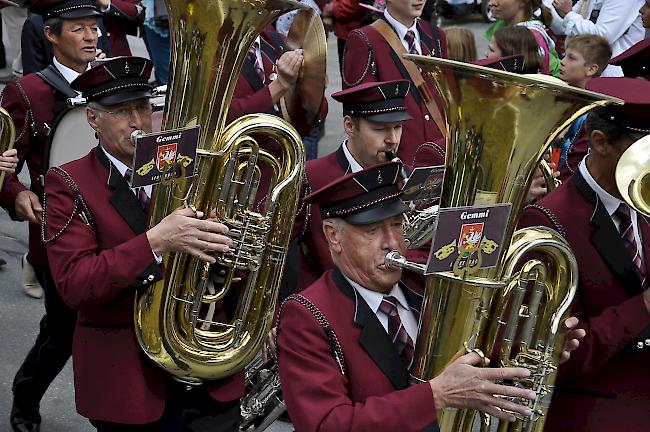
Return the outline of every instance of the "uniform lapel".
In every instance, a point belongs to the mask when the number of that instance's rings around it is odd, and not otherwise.
[[[338,149],[336,152],[336,159],[344,174],[345,175],[350,174],[351,172],[351,166],[344,152],[343,148],[344,142]]]
[[[384,374],[391,382],[396,389],[403,389],[409,386],[409,374],[397,353],[388,335],[375,314],[369,307],[365,301],[353,288],[344,277],[338,268],[334,267],[333,278],[336,285],[344,294],[355,302],[355,311],[354,322],[361,327],[361,334],[359,338],[360,344]]]
[[[595,206],[590,221],[594,229],[591,239],[594,246],[615,275],[620,281],[623,288],[630,297],[641,293],[641,282],[638,276],[637,270],[630,256],[629,252],[621,239],[618,231],[612,219],[594,191],[587,183],[578,170],[573,176],[577,188],[589,202]]]
[[[140,203],[135,195],[131,190],[126,180],[107,158],[103,150],[98,146],[95,151],[95,153],[100,162],[109,172],[108,185],[112,188],[113,192],[110,198],[110,202],[120,215],[137,235],[145,232],[147,225],[147,217]]]

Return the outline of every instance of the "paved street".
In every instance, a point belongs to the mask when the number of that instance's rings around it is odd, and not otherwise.
[[[42,301],[32,299],[25,296],[19,286],[21,256],[27,251],[27,224],[11,222],[4,211],[0,211],[0,256],[9,263],[0,270],[0,331],[2,338],[0,348],[0,431],[11,430],[8,421],[11,404],[11,385],[15,373],[33,342],[37,333],[39,321],[44,311]],[[85,419],[76,414],[74,404],[71,363],[65,369],[57,378],[47,392],[41,406],[41,414],[43,418],[42,432],[90,432],[94,430]],[[323,155],[335,150],[343,137],[341,122],[341,106],[330,98],[329,113],[326,124],[326,134],[320,144],[319,154]],[[338,70],[335,39],[330,37],[328,49],[328,70],[330,83],[327,92],[327,96],[340,89],[340,78]],[[457,21],[475,31],[480,57],[485,50],[487,45],[483,39],[482,32],[486,27],[479,15]],[[146,55],[142,41],[137,39],[129,39],[136,55]],[[269,430],[275,432],[292,431],[289,425],[276,422]],[[23,171],[21,177],[27,184],[28,180]],[[10,56],[14,50],[9,49]]]

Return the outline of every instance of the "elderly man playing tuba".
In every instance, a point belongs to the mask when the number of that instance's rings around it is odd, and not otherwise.
[[[477,367],[482,361],[478,354],[470,353],[458,358],[433,380],[409,386],[408,369],[413,357],[422,297],[416,288],[400,282],[402,270],[384,265],[384,258],[391,249],[405,253],[402,213],[407,209],[400,199],[398,181],[401,164],[389,161],[340,178],[307,196],[305,201],[319,204],[323,221],[322,226],[335,266],[299,295],[290,296],[281,307],[278,335],[279,369],[286,404],[297,431],[411,431],[434,430],[436,425],[436,410],[447,408],[473,408],[503,419],[513,420],[514,416],[503,409],[524,415],[531,414],[528,408],[506,400],[500,396],[534,399],[534,392],[494,382],[529,376],[529,370],[521,368],[504,368],[494,369]],[[580,333],[570,332],[563,357],[568,359],[569,351],[577,347]],[[571,318],[570,327],[578,320]]]
[[[120,57],[100,63],[79,76],[71,86],[88,97],[87,120],[97,134],[99,145],[86,156],[48,172],[45,183],[46,201],[43,232],[54,280],[64,302],[78,313],[73,346],[73,360],[77,411],[92,422],[99,431],[239,431],[239,399],[244,391],[243,372],[222,380],[195,386],[188,386],[175,381],[149,360],[139,346],[134,329],[133,306],[137,288],[145,287],[162,277],[161,255],[168,252],[188,253],[208,262],[215,262],[208,252],[227,252],[232,240],[226,236],[228,228],[212,218],[200,221],[190,209],[177,210],[147,230],[146,213],[152,187],[131,189],[126,179],[131,173],[134,150],[130,135],[136,130],[151,131],[151,105],[152,87],[148,81],[153,66],[149,60],[136,57]]]

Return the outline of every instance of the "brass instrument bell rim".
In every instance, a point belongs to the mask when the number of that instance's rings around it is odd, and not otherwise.
[[[638,184],[641,178],[650,178],[650,134],[634,142],[621,156],[617,164],[615,174],[616,183],[619,191],[624,201],[630,205],[637,211],[644,214],[645,216],[650,217],[650,202],[641,202],[631,194],[631,188]]]
[[[623,105],[624,101],[622,99],[596,92],[579,88],[564,83],[560,84],[550,80],[545,79],[541,79],[532,74],[519,74],[463,62],[435,57],[412,54],[402,54],[403,58],[414,62],[424,69],[431,66],[436,66],[440,67],[444,70],[453,68],[456,71],[460,71],[493,76],[502,80],[510,82],[515,81],[523,86],[528,85],[539,86],[565,94],[579,95],[592,100],[618,105]]]

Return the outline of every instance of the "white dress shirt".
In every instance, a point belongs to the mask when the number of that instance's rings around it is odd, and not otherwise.
[[[394,297],[397,301],[397,308],[399,317],[405,329],[415,345],[418,329],[418,322],[407,301],[401,289],[397,283],[388,294],[384,294],[364,288],[344,275],[346,279],[351,285],[362,297],[375,314],[385,330],[388,334],[388,315],[381,311],[379,308],[385,295]]]
[[[391,16],[387,8],[384,11],[384,16],[389,23],[395,30],[407,52],[409,52],[409,48],[408,44],[405,39],[405,36],[408,30],[413,30],[415,37],[415,47],[419,54],[422,54],[420,40],[420,36],[417,27],[417,18],[414,22],[412,26],[407,28],[404,24],[401,23]]]
[[[351,172],[354,173],[358,172],[363,170],[363,167],[355,160],[353,156],[350,152],[347,146],[347,141],[346,139],[343,143],[343,150],[344,154],[350,165]]]
[[[74,70],[64,65],[58,61],[56,57],[53,57],[53,63],[55,67],[61,74],[65,78],[68,83],[72,83],[80,74]],[[79,96],[80,94],[78,91],[77,93]],[[91,66],[89,65],[88,69]]]
[[[563,34],[567,36],[573,36],[581,34],[595,34],[606,38],[612,47],[613,58],[645,38],[645,32],[639,11],[645,0],[580,0],[574,5],[572,10],[562,19],[552,5],[552,0],[544,0],[544,4],[551,10],[553,17],[551,28],[557,34]],[[622,69],[618,66],[609,65],[605,70],[602,76],[623,76]],[[594,10],[600,10],[596,23],[589,20]]]
[[[581,174],[587,183],[594,191],[601,202],[612,219],[617,229],[620,233],[620,225],[621,221],[616,212],[621,204],[625,204],[623,201],[613,196],[603,189],[590,174],[586,165],[586,160],[588,156],[585,156],[578,167]],[[638,247],[640,256],[642,260],[644,259],[641,238],[638,221],[638,213],[630,206],[630,218],[632,223],[635,240]]]

